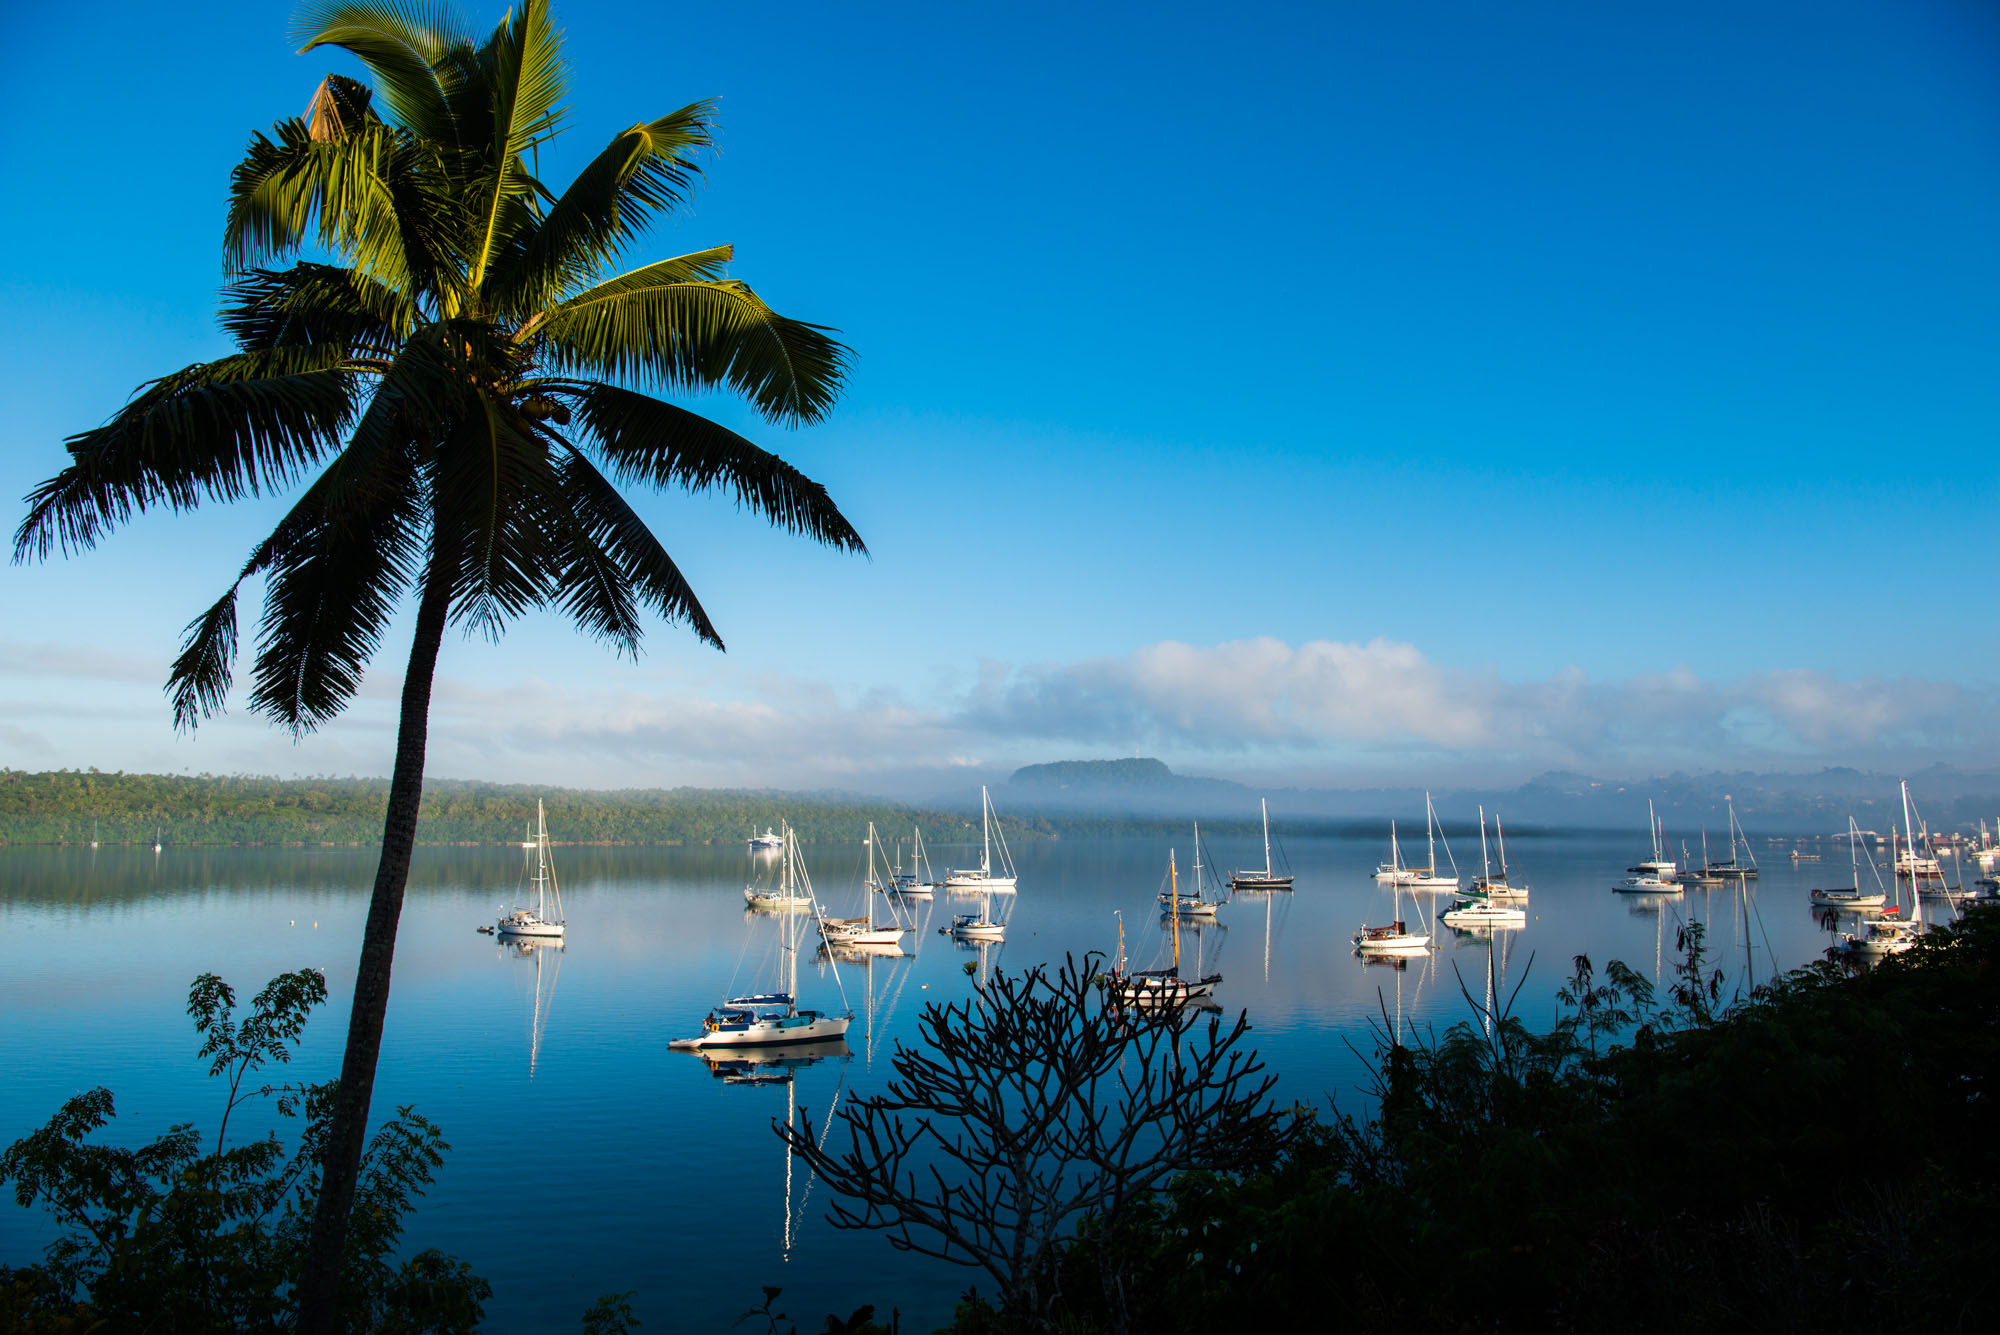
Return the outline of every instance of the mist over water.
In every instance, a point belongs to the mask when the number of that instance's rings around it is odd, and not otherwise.
[[[637,1288],[637,1312],[656,1328],[722,1329],[773,1283],[802,1329],[865,1302],[901,1307],[908,1329],[932,1329],[978,1273],[896,1253],[878,1235],[838,1233],[824,1222],[825,1191],[788,1163],[769,1123],[799,1109],[820,1125],[843,1098],[881,1088],[896,1041],[913,1041],[921,1005],[963,999],[986,973],[1116,948],[1121,913],[1131,964],[1165,963],[1168,938],[1154,907],[1171,843],[1186,874],[1188,838],[1036,841],[1013,849],[1021,884],[1004,944],[969,951],[936,931],[969,902],[940,892],[905,945],[913,957],[829,967],[809,929],[798,982],[803,1006],[856,1011],[846,1054],[795,1067],[789,1083],[727,1084],[698,1057],[666,1049],[727,993],[765,989],[778,971],[777,923],[743,911],[742,887],[770,867],[737,847],[555,849],[570,937],[562,950],[523,950],[474,932],[526,890],[519,849],[419,848],[404,912],[375,1110],[410,1103],[441,1126],[452,1149],[406,1240],[460,1255],[495,1286],[486,1328],[499,1333],[571,1327],[596,1294]],[[274,974],[311,965],[325,970],[330,991],[294,1064],[265,1078],[321,1081],[336,1072],[375,857],[374,849],[0,849],[0,1015],[0,1143],[38,1127],[69,1095],[102,1083],[118,1097],[112,1137],[138,1143],[183,1120],[212,1129],[223,1091],[198,1071],[185,993],[197,973],[218,972],[247,1000]],[[1382,1017],[1437,1031],[1474,1015],[1466,999],[1495,995],[1536,1028],[1555,1017],[1554,992],[1578,952],[1667,978],[1680,923],[1702,919],[1727,992],[1816,958],[1832,938],[1806,904],[1808,887],[1848,883],[1845,849],[1800,866],[1759,838],[1762,880],[1653,901],[1609,889],[1649,847],[1636,832],[1509,838],[1512,879],[1532,885],[1526,928],[1481,936],[1437,928],[1438,951],[1400,968],[1356,959],[1349,940],[1358,925],[1388,920],[1392,895],[1368,875],[1388,851],[1377,839],[1330,837],[1290,841],[1295,892],[1237,896],[1214,926],[1182,932],[1183,955],[1225,975],[1216,999],[1229,1015],[1246,1009],[1282,1100],[1355,1108]],[[859,842],[808,846],[804,857],[828,913],[861,911]],[[0,1263],[31,1261],[50,1234],[45,1218],[0,1201]],[[1221,869],[1262,864],[1261,844],[1238,837],[1203,841]],[[976,861],[976,849],[935,847],[933,867]],[[1479,869],[1476,838],[1452,846],[1466,879]]]

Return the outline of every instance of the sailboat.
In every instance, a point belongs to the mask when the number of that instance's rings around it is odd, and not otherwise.
[[[1671,878],[1683,885],[1715,886],[1723,883],[1722,877],[1707,870],[1710,864],[1705,825],[1702,825],[1701,841],[1703,851],[1701,862],[1698,866],[1688,857],[1684,841],[1682,848],[1682,868]]]
[[[1725,862],[1708,864],[1704,869],[1707,875],[1738,879],[1753,879],[1758,877],[1759,871],[1746,836],[1740,838],[1740,858],[1739,853],[1739,838],[1741,830],[1733,811],[1733,800],[1726,798],[1731,839],[1730,856]]]
[[[1390,861],[1379,865],[1375,873],[1375,880],[1419,889],[1441,891],[1456,891],[1459,887],[1459,879],[1454,858],[1445,840],[1447,856],[1451,861],[1452,875],[1447,878],[1438,872],[1435,856],[1437,844],[1441,838],[1430,793],[1426,791],[1428,865],[1422,868],[1409,867],[1402,863],[1395,824],[1392,819]]]
[[[1018,880],[1002,833],[999,838],[1000,860],[997,869],[993,860],[993,811],[987,786],[982,785],[982,859],[977,869],[947,869],[944,885],[947,889],[987,893],[1014,893]]]
[[[744,895],[749,908],[755,910],[785,912],[804,912],[814,907],[809,888],[802,888],[794,879],[794,865],[803,866],[796,858],[796,845],[794,831],[788,826],[782,837],[785,842],[786,853],[780,862],[779,884],[775,889],[757,885],[745,886]]]
[[[900,947],[902,939],[912,928],[903,923],[894,905],[890,905],[893,922],[877,925],[875,911],[876,900],[886,896],[887,884],[876,876],[875,853],[877,839],[874,825],[870,821],[865,842],[866,860],[862,891],[865,902],[865,916],[846,918],[819,917],[819,929],[823,939],[830,945]]]
[[[1652,858],[1628,868],[1628,877],[1612,888],[1619,893],[1666,895],[1681,893],[1681,886],[1675,878],[1676,866],[1674,860],[1665,856],[1662,850],[1661,833],[1653,802],[1649,799],[1649,826],[1651,834]]]
[[[1431,935],[1427,932],[1412,932],[1401,918],[1400,900],[1401,882],[1391,882],[1394,899],[1395,920],[1384,926],[1362,926],[1354,935],[1353,940],[1357,951],[1364,954],[1383,953],[1407,953],[1429,949]]]
[[[1515,885],[1510,882],[1504,839],[1504,829],[1496,811],[1495,824],[1497,851],[1500,865],[1498,876],[1492,875],[1489,869],[1474,881],[1472,888],[1475,893],[1482,893],[1493,899],[1528,898],[1531,887],[1524,885]],[[1482,863],[1486,858],[1482,808]]]
[[[892,887],[896,893],[907,898],[929,898],[934,894],[935,885],[921,835],[921,827],[914,827],[910,866],[907,870],[902,868],[900,849]]]
[[[1885,910],[1883,916],[1870,921],[1862,933],[1845,933],[1836,951],[1851,958],[1878,959],[1913,949],[1924,928],[1921,899],[1912,884],[1907,916],[1897,916],[1898,910]],[[1910,806],[1907,781],[1903,781],[1902,791],[1906,829],[1910,828]],[[1891,850],[1892,866],[1896,857],[1896,832],[1892,829]]]
[[[532,876],[536,905],[532,908],[519,907],[502,915],[496,925],[497,935],[538,938],[564,938],[566,933],[558,883],[553,870],[546,833],[545,812],[542,801],[538,798],[535,840],[535,866]]]
[[[1849,824],[1849,838],[1852,869],[1852,887],[1848,889],[1811,889],[1810,900],[1817,907],[1861,911],[1882,907],[1887,902],[1886,888],[1880,885],[1880,874],[1871,855],[1871,869],[1875,874],[1878,884],[1876,892],[1864,894],[1858,878],[1858,856],[1860,840],[1857,824],[1850,813]]]
[[[1455,927],[1500,926],[1525,926],[1526,910],[1509,905],[1499,904],[1480,887],[1491,884],[1492,880],[1487,854],[1483,809],[1481,805],[1480,820],[1482,851],[1482,875],[1475,880],[1473,893],[1456,901],[1438,917],[1446,924]]]
[[[1230,876],[1231,891],[1266,891],[1289,890],[1293,888],[1294,878],[1288,869],[1281,873],[1274,868],[1268,814],[1268,801],[1260,798],[1263,828],[1265,858],[1262,870],[1236,870]]]
[[[1210,899],[1204,894],[1205,882],[1213,882],[1213,876],[1204,877],[1198,821],[1194,827],[1194,864],[1190,892],[1180,892],[1176,877],[1172,878],[1173,884],[1158,896],[1163,913],[1211,919],[1215,918],[1222,902],[1219,883],[1215,899]]]
[[[1168,913],[1173,961],[1169,968],[1127,971],[1125,967],[1123,920],[1119,914],[1118,954],[1115,966],[1105,985],[1114,1000],[1129,1003],[1175,1004],[1210,996],[1222,979],[1221,974],[1199,975],[1199,963],[1195,979],[1181,977],[1181,914]],[[1167,886],[1161,897],[1171,902],[1179,899],[1176,854],[1170,850]]]
[[[706,1015],[700,1036],[669,1041],[670,1049],[695,1050],[817,1043],[843,1039],[853,1019],[851,1010],[839,1015],[797,1007],[797,959],[801,920],[789,913],[778,919],[780,934],[778,991],[729,998]],[[800,885],[811,902],[811,886],[798,853],[795,833],[787,828],[783,853],[787,868],[786,883]],[[829,961],[837,987],[839,983],[838,966]],[[811,905],[816,918],[818,914],[816,901]]]

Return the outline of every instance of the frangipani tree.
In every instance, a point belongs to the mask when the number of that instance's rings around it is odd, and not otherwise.
[[[305,113],[254,136],[230,183],[222,321],[237,350],[149,381],[104,425],[69,438],[70,465],[32,492],[14,543],[17,562],[92,547],[126,518],[157,507],[176,511],[305,485],[296,502],[215,603],[192,622],[167,684],[177,725],[189,729],[223,705],[233,679],[240,585],[257,576],[265,589],[248,704],[297,735],[319,728],[348,705],[400,602],[417,604],[381,857],[362,946],[340,1087],[300,1306],[302,1330],[332,1329],[340,1256],[365,1132],[421,792],[432,676],[447,625],[493,637],[529,610],[559,610],[588,633],[636,655],[648,612],[685,625],[718,649],[722,640],[673,559],[621,493],[621,486],[723,490],[777,526],[849,552],[864,545],[820,485],[746,439],[655,394],[731,391],[775,424],[817,423],[838,398],[849,353],[825,328],[783,317],[727,272],[729,246],[632,266],[627,256],[651,223],[685,201],[712,140],[712,107],[700,102],[624,130],[560,191],[535,177],[536,150],[560,129],[565,82],[560,35],[543,0],[526,0],[481,41],[443,7],[406,0],[333,0],[302,11],[303,48],[340,47],[362,61],[373,84],[328,75]]]

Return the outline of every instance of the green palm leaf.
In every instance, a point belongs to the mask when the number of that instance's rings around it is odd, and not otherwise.
[[[849,352],[824,327],[789,319],[772,310],[748,285],[734,280],[680,281],[653,265],[591,287],[550,309],[535,334],[542,361],[555,372],[652,383],[678,393],[726,388],[747,397],[768,420],[796,423],[818,422],[829,412],[844,384]]]
[[[865,555],[865,544],[822,487],[781,459],[735,433],[686,409],[607,384],[567,384],[559,389],[577,408],[577,419],[617,479],[663,488],[675,487],[697,492],[720,486],[734,492],[737,502],[775,525],[839,549]]]
[[[550,207],[540,226],[525,234],[496,267],[493,283],[513,309],[540,311],[560,296],[591,281],[650,226],[654,218],[682,204],[702,173],[695,154],[713,146],[712,103],[700,101],[654,121],[633,126],[612,140]],[[699,254],[721,260],[677,272],[677,280],[721,278],[731,247],[722,247]]]
[[[351,375],[322,349],[248,353],[194,365],[145,385],[130,403],[103,426],[67,439],[73,464],[29,494],[29,511],[15,534],[14,559],[46,558],[56,546],[66,552],[90,547],[112,527],[152,507],[191,509],[202,499],[230,500],[287,485],[335,448],[353,410]]]
[[[588,581],[574,577],[586,572],[573,568],[564,584],[570,591],[564,609],[603,638],[611,639],[636,657],[638,649],[637,621],[625,621],[615,614],[620,604],[628,604],[634,594],[665,619],[688,625],[701,638],[719,650],[724,648],[721,638],[675,562],[615,487],[574,446],[567,446],[560,467],[560,487],[575,519],[568,529],[592,555]],[[603,553],[605,574],[599,574],[597,551]]]

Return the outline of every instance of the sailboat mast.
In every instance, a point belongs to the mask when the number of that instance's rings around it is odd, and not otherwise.
[[[1502,879],[1508,879],[1508,867],[1505,854],[1504,837],[1504,829],[1497,811],[1495,824]]]
[[[1436,873],[1435,856],[1435,816],[1430,793],[1426,791],[1427,820],[1428,856],[1428,873],[1434,877]]]
[[[982,784],[982,858],[981,865],[982,873],[990,875],[990,797],[987,787]]]
[[[1917,852],[1915,837],[1915,828],[1912,822],[1910,801],[1907,780],[1902,780],[1901,791],[1904,813],[1904,824],[1905,840],[1909,850],[1912,916],[1912,921],[1921,925],[1921,895],[1919,891]]]
[[[1175,851],[1170,849],[1170,928],[1172,939],[1173,968],[1178,976],[1180,960],[1180,952],[1178,926],[1179,918],[1177,868],[1175,858]]]
[[[1262,811],[1263,825],[1264,848],[1266,856],[1264,874],[1267,879],[1272,875],[1272,860],[1270,842],[1267,799],[1260,798],[1260,807]]]
[[[1488,853],[1483,811],[1483,803],[1479,807],[1482,848],[1482,880],[1490,880],[1490,864],[1488,858]]]
[[[1653,853],[1655,862],[1660,860],[1659,830],[1653,800],[1649,798],[1649,829],[1651,836]]]

